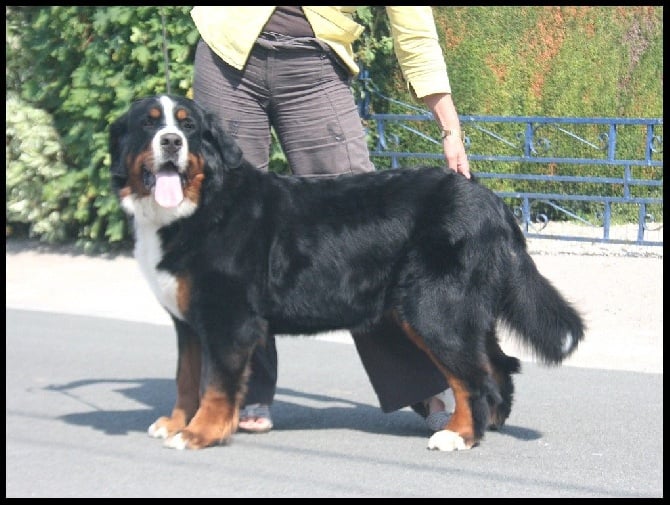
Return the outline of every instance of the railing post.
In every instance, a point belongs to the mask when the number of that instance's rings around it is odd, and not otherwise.
[[[616,147],[617,135],[616,124],[612,123],[609,125],[608,148],[608,153],[607,160],[614,160],[616,157]]]
[[[637,238],[638,242],[644,241],[644,236],[646,228],[646,206],[644,202],[642,202],[639,207],[638,220],[638,231]]]
[[[605,201],[604,205],[603,222],[603,238],[607,241],[610,237],[611,215],[611,206],[609,201]]]
[[[362,94],[362,98],[357,102],[358,108],[359,116],[364,119],[368,119],[370,115],[369,113],[370,107],[371,97],[371,93],[369,89],[369,74],[367,69],[361,67],[359,75],[357,79],[361,84]]]

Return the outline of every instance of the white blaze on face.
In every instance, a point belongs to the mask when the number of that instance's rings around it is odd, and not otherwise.
[[[170,161],[163,156],[163,151],[161,147],[161,138],[166,134],[172,133],[177,135],[181,138],[182,144],[176,163],[180,173],[184,172],[187,166],[188,142],[186,138],[176,122],[175,113],[175,104],[167,95],[160,98],[161,105],[163,109],[165,121],[165,126],[156,133],[152,142],[152,149],[156,158],[155,165],[156,172],[165,161]]]
[[[152,148],[154,155],[154,171],[156,179],[154,194],[157,203],[163,207],[173,208],[179,205],[184,198],[180,174],[185,174],[187,167],[188,141],[178,126],[175,116],[175,104],[168,96],[162,96],[160,100],[165,120],[165,126],[158,131],[152,141]],[[181,141],[181,148],[178,152],[175,160],[170,154],[163,149],[162,144],[164,136],[170,134],[177,135]],[[178,172],[159,170],[167,161],[175,164]]]

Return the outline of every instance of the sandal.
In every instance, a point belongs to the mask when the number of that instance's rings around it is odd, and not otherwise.
[[[450,419],[451,415],[445,411],[437,411],[428,415],[425,419],[426,424],[431,431],[435,432],[442,431],[445,427]]]
[[[435,432],[443,430],[447,424],[454,410],[454,404],[453,393],[449,394],[450,389],[445,391],[426,400],[412,405],[411,408],[425,419],[426,424],[431,431]],[[444,405],[444,410],[435,411],[431,413],[429,403],[432,398],[438,398]]]
[[[241,411],[237,430],[250,433],[268,433],[273,427],[273,423],[271,419],[269,405],[257,404],[246,405]]]

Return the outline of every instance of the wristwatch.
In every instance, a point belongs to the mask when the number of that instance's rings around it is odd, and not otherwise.
[[[444,139],[449,136],[457,136],[461,138],[463,141],[463,135],[462,130],[458,129],[442,129],[442,131],[441,138]]]

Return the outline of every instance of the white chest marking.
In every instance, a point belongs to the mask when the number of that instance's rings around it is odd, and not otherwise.
[[[185,316],[179,308],[177,298],[178,282],[175,276],[165,271],[156,268],[163,257],[164,253],[161,246],[158,230],[172,221],[180,217],[187,216],[194,212],[195,205],[186,200],[176,209],[165,209],[155,204],[152,198],[133,199],[129,197],[125,203],[132,209],[134,215],[135,235],[135,244],[134,255],[142,272],[159,303],[175,317],[184,320]]]
[[[174,316],[183,320],[184,316],[178,306],[177,297],[178,282],[176,277],[165,271],[157,269],[157,265],[161,260],[163,255],[156,227],[151,228],[150,224],[145,223],[138,226],[134,254],[142,272],[150,287],[160,304]]]

